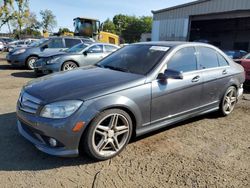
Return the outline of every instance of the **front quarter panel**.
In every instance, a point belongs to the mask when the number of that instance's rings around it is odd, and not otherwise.
[[[83,116],[85,116],[85,120],[88,125],[94,117],[98,115],[98,113],[99,113],[107,109],[114,108],[119,108],[124,109],[132,113],[135,119],[136,123],[136,129],[144,124],[148,124],[150,121],[150,117],[151,95],[151,83],[147,83],[149,84],[145,84],[124,90],[114,93],[100,97],[85,101],[84,104],[85,112],[83,112]]]

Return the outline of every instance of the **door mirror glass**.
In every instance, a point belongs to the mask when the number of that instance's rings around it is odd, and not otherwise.
[[[183,79],[183,75],[182,72],[168,69],[167,68],[164,72],[164,74],[162,73],[159,74],[157,78],[158,79],[164,81],[162,80],[166,80],[170,78],[173,79]]]

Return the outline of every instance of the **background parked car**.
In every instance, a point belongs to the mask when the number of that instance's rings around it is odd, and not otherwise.
[[[234,60],[240,59],[247,54],[247,52],[243,50],[224,50],[224,52],[226,55]]]
[[[28,38],[30,39],[26,39],[14,41],[8,43],[5,47],[5,51],[9,52],[10,51],[11,51],[16,48],[25,47],[26,47],[32,43],[38,40],[39,39],[34,39]]]
[[[4,51],[6,46],[8,43],[13,41],[13,39],[12,38],[4,37],[0,37],[0,51]]]
[[[52,53],[44,53],[40,54],[39,58],[34,64],[34,70],[37,74],[41,73],[45,74],[54,72],[71,70],[81,66],[92,65],[96,63],[103,58],[120,48],[120,47],[115,45],[104,43],[82,43],[72,47],[62,52]]]
[[[54,37],[52,38],[44,39],[40,39],[40,40],[34,43],[33,43],[27,47],[16,48],[7,54],[6,58],[9,63],[15,66],[25,66],[29,69],[33,69],[33,65],[36,60],[37,60],[40,53],[45,52],[57,52],[71,47],[77,44],[85,42],[87,39],[76,38],[70,37]]]
[[[245,85],[250,86],[250,53],[246,55],[242,58],[235,61],[240,64],[244,67],[246,78]]]

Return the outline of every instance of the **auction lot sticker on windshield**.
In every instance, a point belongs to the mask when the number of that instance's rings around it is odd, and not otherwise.
[[[151,50],[160,51],[168,51],[169,49],[169,47],[159,46],[153,46],[149,49]]]

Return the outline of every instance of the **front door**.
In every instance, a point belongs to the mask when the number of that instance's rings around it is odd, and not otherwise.
[[[156,80],[152,82],[152,95],[151,118],[151,124],[163,122],[172,118],[176,118],[180,116],[184,115],[199,108],[202,89],[202,76],[199,70],[197,70],[197,61],[195,48],[191,47],[186,47],[181,49],[175,53],[167,64],[167,69],[169,69],[183,72],[183,79],[167,79],[166,83]]]

